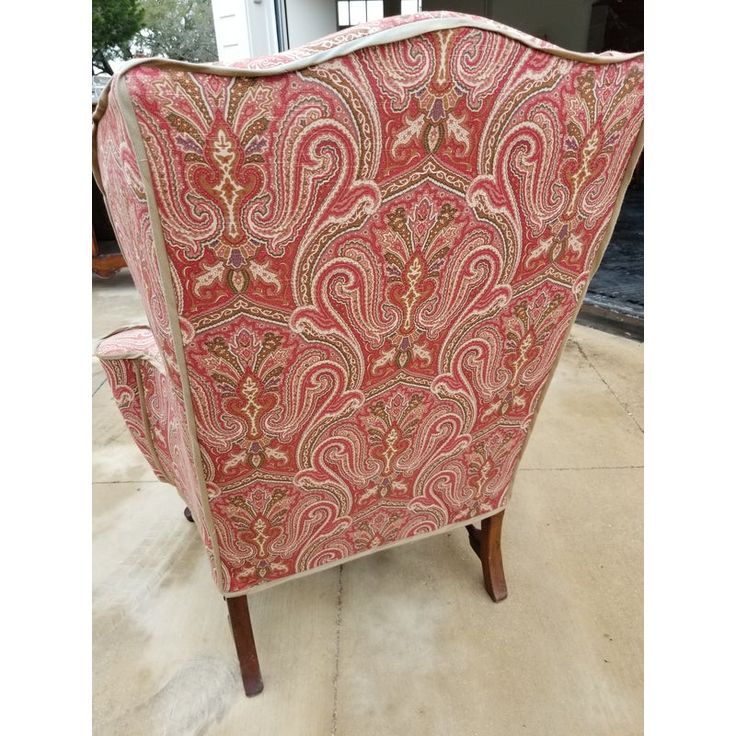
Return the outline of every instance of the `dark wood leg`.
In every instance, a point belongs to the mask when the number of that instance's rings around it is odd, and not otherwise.
[[[226,599],[235,646],[239,661],[242,679],[246,696],[251,697],[260,693],[263,689],[263,685],[254,638],[252,630],[248,606],[247,597],[244,595],[239,597]]]
[[[485,589],[494,602],[499,602],[507,598],[507,590],[504,573],[501,546],[501,535],[504,511],[491,517],[484,519],[480,530],[471,524],[465,527],[468,532],[470,545],[481,561],[482,565]]]
[[[187,520],[192,523],[194,523],[194,520],[191,511],[189,507],[185,507],[184,511],[184,515]]]

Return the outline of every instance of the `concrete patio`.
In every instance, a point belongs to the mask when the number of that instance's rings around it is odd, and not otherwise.
[[[634,736],[642,733],[642,501],[643,449],[642,344],[575,325],[516,479],[512,501],[505,518],[503,547],[509,598],[494,605],[482,587],[481,567],[461,529],[379,553],[254,594],[248,598],[266,688],[261,695],[245,700],[223,600],[217,595],[197,532],[184,518],[182,502],[173,488],[158,482],[134,444],[113,401],[100,365],[93,363],[93,572],[94,732],[100,736],[125,735],[391,736],[434,735]],[[119,326],[146,321],[130,277],[125,271],[109,281],[96,280],[93,287],[94,338]]]

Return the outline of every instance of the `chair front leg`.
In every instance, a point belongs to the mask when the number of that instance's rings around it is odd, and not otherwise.
[[[504,511],[493,516],[482,520],[480,531],[473,524],[465,526],[468,532],[470,545],[481,561],[482,565],[485,589],[494,602],[499,602],[507,598],[507,592],[501,548],[501,536]]]
[[[263,689],[263,684],[254,637],[252,629],[247,601],[247,597],[244,595],[239,597],[226,599],[234,642],[239,661],[241,674],[246,696],[251,697],[260,693]]]

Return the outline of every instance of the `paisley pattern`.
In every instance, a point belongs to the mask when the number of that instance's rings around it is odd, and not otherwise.
[[[643,64],[640,56],[574,58],[488,22],[454,14],[422,14],[352,29],[296,52],[221,69],[155,62],[134,65],[113,80],[95,131],[99,174],[124,253],[146,304],[151,330],[120,332],[103,341],[98,352],[132,434],[160,477],[174,483],[190,505],[212,560],[214,577],[225,594],[235,594],[502,509],[508,501],[512,479],[546,386],[592,273],[599,263],[643,121]],[[356,48],[355,40],[387,30],[402,31],[397,39]],[[327,49],[340,52],[315,64],[297,64]],[[429,20],[432,30],[410,31]]]

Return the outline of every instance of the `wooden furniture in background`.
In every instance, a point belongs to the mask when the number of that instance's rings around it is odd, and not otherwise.
[[[121,253],[101,253],[94,227],[92,229],[92,269],[93,273],[103,278],[110,278],[119,270],[127,266],[125,260]]]
[[[92,269],[93,273],[103,278],[110,278],[121,269],[126,267],[126,263],[118,245],[114,230],[109,218],[103,196],[92,176]],[[93,103],[92,107],[93,113],[97,104]]]

